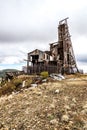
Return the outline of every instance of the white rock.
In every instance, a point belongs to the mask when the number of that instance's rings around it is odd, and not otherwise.
[[[53,73],[49,75],[51,76],[49,77],[51,77],[55,80],[59,80],[60,81],[66,78],[64,76],[60,74]]]
[[[66,78],[62,75],[60,74],[58,75],[61,79],[65,79]]]
[[[73,121],[69,121],[69,126],[73,126]]]
[[[49,108],[53,108],[54,110],[55,106],[54,104],[50,104]]]
[[[13,95],[9,95],[8,98],[8,100],[13,98]]]
[[[65,130],[69,130],[71,129],[67,126],[66,128],[65,126]]]
[[[85,109],[80,112],[83,114],[87,114],[87,109]]]
[[[15,92],[12,92],[12,95],[15,95]]]
[[[77,102],[75,98],[72,99],[72,100],[75,104]]]
[[[50,124],[55,125],[59,124],[58,123],[58,120],[56,119],[54,119],[50,121]]]
[[[38,97],[39,96],[42,95],[42,92],[37,92]]]
[[[25,87],[25,81],[23,81],[22,86],[23,87]]]
[[[56,91],[55,89],[55,94],[58,94],[60,92],[58,88]]]
[[[61,120],[65,122],[68,122],[69,120],[69,116],[67,115],[63,115]]]
[[[46,82],[47,80],[48,79],[43,79],[42,82]]]
[[[37,87],[37,84],[31,84],[31,87]]]

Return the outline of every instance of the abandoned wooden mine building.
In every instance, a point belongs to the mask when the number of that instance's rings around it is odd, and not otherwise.
[[[65,19],[64,19],[59,22],[58,29],[58,41],[53,43],[50,43],[50,50],[48,51],[42,51],[38,49],[37,49],[33,51],[28,53],[27,66],[27,72],[30,74],[35,73],[39,73],[43,71],[48,71],[50,73],[62,73],[62,74],[66,73],[70,74],[68,73],[74,73],[78,71],[74,54],[69,31],[67,21],[68,18],[67,18]],[[29,67],[29,63],[31,63],[31,64]]]

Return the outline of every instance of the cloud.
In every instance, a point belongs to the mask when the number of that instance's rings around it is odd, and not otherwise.
[[[4,58],[2,62],[2,64],[7,64],[5,63],[10,64],[17,64],[21,62],[22,61],[23,63],[22,59],[19,59],[19,57],[13,56],[9,56],[8,58],[8,56]]]
[[[1,9],[0,7],[0,41],[4,43],[5,42],[9,42],[9,43],[13,42],[32,41],[36,41],[40,42],[43,41],[45,42],[51,40],[55,38],[56,40],[56,37],[58,21],[59,20],[65,17],[69,16],[72,18],[70,18],[72,29],[73,27],[72,31],[78,34],[86,33],[85,25],[87,20],[84,20],[86,15],[87,15],[85,0],[84,1],[80,1],[80,5],[78,5],[78,1],[75,1],[77,2],[66,0],[68,1],[60,0],[62,1],[54,0],[45,0],[43,1],[37,0],[33,2],[30,0],[23,1],[25,0],[18,1],[12,0],[14,1],[8,0],[3,0],[3,2],[0,2],[2,7]],[[83,14],[84,11],[84,16]],[[85,5],[85,9],[84,7]]]
[[[87,73],[87,62],[77,62],[78,69],[83,70],[84,73]]]
[[[7,43],[3,45],[2,43],[0,46],[0,63],[8,64],[23,63],[25,58],[26,60],[27,58],[27,53],[37,48],[38,49],[42,50],[46,50],[48,48],[49,50],[49,46],[48,43],[44,43],[32,42],[34,43],[28,42],[23,42],[19,43],[19,44],[15,42],[14,44],[10,43],[12,44]]]
[[[54,38],[54,34],[56,34],[56,31],[53,30],[52,33],[49,31],[53,28],[51,26],[51,29],[48,27],[47,29],[45,26],[43,30],[43,28],[38,29],[37,28],[33,30],[33,28],[28,30],[28,32],[26,29],[26,32],[22,30],[22,32],[16,32],[18,33],[14,32],[16,33],[12,32],[13,33],[9,32],[1,33],[0,36],[0,42],[7,43],[5,42],[9,43],[8,42],[11,44],[12,43],[13,45],[14,42],[18,42],[18,44],[22,42],[27,42],[25,41],[33,42],[37,41],[35,42],[44,42],[49,41],[50,37],[52,40]],[[40,29],[42,30],[40,33]]]
[[[74,18],[71,19],[72,31],[74,34],[74,35],[79,36],[83,36],[87,37],[87,31],[86,27],[87,23],[87,17],[86,19],[87,13],[87,1],[86,3],[83,7],[82,5],[82,9],[81,7],[74,15]]]
[[[21,63],[17,64],[0,64],[0,70],[7,69],[15,69],[22,70],[22,66],[23,66],[27,65],[24,63]]]
[[[80,54],[87,54],[87,44],[86,46],[87,40],[87,31],[86,26],[87,20],[86,15],[87,17],[87,1],[85,0],[78,1],[72,0],[60,0],[62,1],[56,0],[42,0],[44,1],[38,0],[33,1],[31,0],[4,0],[0,0],[0,62],[3,63],[10,63],[14,64],[22,62],[22,58],[23,59],[27,58],[27,53],[37,48],[42,50],[46,50],[49,49],[49,42],[53,42],[58,40],[57,31],[58,21],[66,17],[69,17],[68,23],[69,23],[70,34],[73,36],[71,38],[76,58],[78,61],[85,62],[86,58],[83,57],[85,56],[80,56]],[[23,53],[19,52],[21,51],[25,53]]]
[[[2,63],[6,64],[4,63],[8,64],[12,63],[12,64],[16,63],[20,63],[20,61],[23,62],[23,58],[24,58],[27,56],[25,55],[21,53],[20,53],[19,49],[21,49],[21,47],[19,47],[19,45],[15,43],[15,45],[11,44],[10,45],[8,44],[3,44],[5,45],[1,44],[0,47],[0,63]]]
[[[80,62],[87,63],[87,54],[85,55],[86,54],[82,55],[79,55],[77,58],[78,61]]]

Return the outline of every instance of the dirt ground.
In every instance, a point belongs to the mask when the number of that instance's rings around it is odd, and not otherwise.
[[[13,93],[7,96],[7,95],[0,97],[0,130],[87,130],[87,75],[68,75],[70,76],[65,76],[65,80],[59,81],[51,81],[40,84],[36,87],[31,87],[24,89],[20,92]]]

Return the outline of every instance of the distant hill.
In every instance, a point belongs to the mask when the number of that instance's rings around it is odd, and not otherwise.
[[[5,73],[8,72],[16,72],[20,70],[14,69],[3,69],[5,70],[1,70],[0,73],[0,77],[5,77]]]

